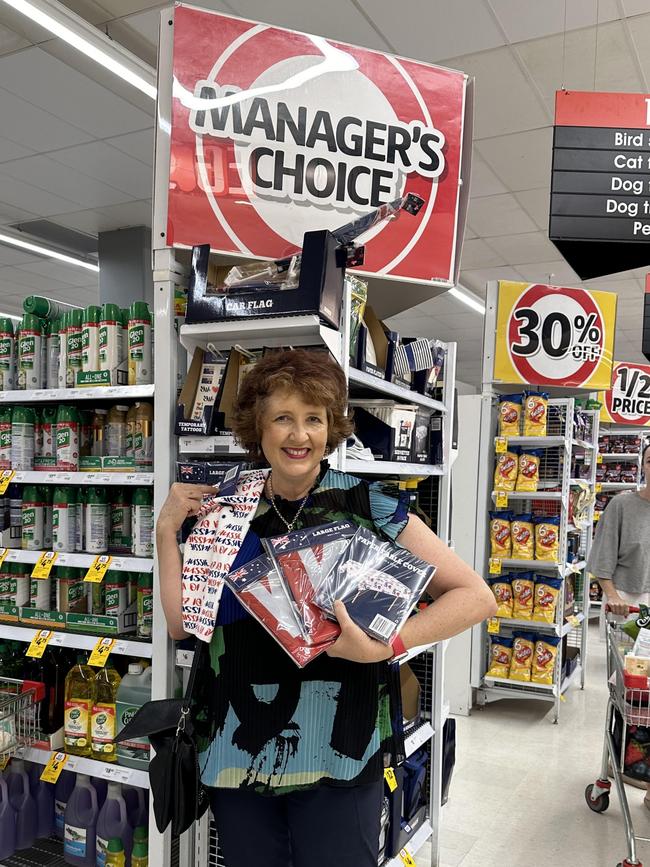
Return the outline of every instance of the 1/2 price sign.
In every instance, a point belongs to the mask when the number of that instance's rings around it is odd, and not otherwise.
[[[494,372],[494,381],[506,383],[517,383],[591,389],[610,389],[611,382],[617,297],[614,293],[545,285],[500,281],[498,285],[498,304]]]
[[[650,365],[646,365],[624,362],[615,362],[611,389],[598,394],[598,398],[602,405],[600,416],[601,422],[623,425],[644,426],[650,427]]]

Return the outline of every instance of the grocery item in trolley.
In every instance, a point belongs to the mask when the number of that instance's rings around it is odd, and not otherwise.
[[[512,550],[511,531],[511,522],[514,514],[508,510],[489,511],[490,525],[490,534],[491,558],[510,558]]]
[[[399,548],[391,542],[381,540],[367,529],[360,527],[356,532],[337,564],[324,581],[316,599],[317,604],[333,613],[333,600],[340,599],[345,603],[348,614],[355,623],[372,637],[388,644],[397,635],[436,571],[435,566],[423,561],[404,549]]]
[[[538,636],[535,643],[534,652],[532,660],[531,681],[539,684],[552,685],[554,681],[554,675],[556,659],[560,640],[560,636]]]
[[[521,417],[523,396],[520,394],[510,394],[506,395],[502,395],[499,399],[498,432],[500,436],[518,436],[520,432]]]
[[[525,572],[513,575],[512,581],[513,603],[513,618],[518,619],[528,620],[532,619],[534,607],[534,580],[533,573],[529,572]]]
[[[535,639],[535,634],[527,632],[515,632],[513,635],[513,651],[509,674],[509,679],[525,682],[530,682],[531,678]]]
[[[300,623],[296,609],[272,560],[268,555],[263,555],[227,575],[227,583],[236,594],[241,603],[275,639],[296,663],[301,668],[328,648],[334,640],[317,644],[309,644],[303,637]]]
[[[514,640],[511,638],[506,638],[498,636],[491,636],[490,659],[490,665],[485,677],[508,678],[513,654],[513,648]]]
[[[539,475],[540,461],[543,451],[541,450],[523,450],[519,456],[518,467],[518,471],[516,483],[516,491],[524,491],[537,492],[539,484]]]
[[[512,518],[511,528],[512,558],[517,559],[530,560],[534,559],[534,530],[532,518],[532,514],[528,513],[523,513]]]
[[[557,562],[559,557],[559,538],[560,516],[554,516],[550,517],[544,516],[536,516],[532,519],[535,525],[535,559],[539,560]]]
[[[501,576],[488,579],[488,584],[490,587],[497,603],[496,617],[509,619],[513,617],[513,600],[512,579],[510,575],[501,575]]]
[[[496,459],[496,466],[494,476],[494,487],[495,491],[505,491],[510,492],[515,490],[518,471],[518,465],[519,449],[509,448],[505,453],[497,454]]]
[[[535,580],[534,605],[533,620],[540,622],[554,623],[555,621],[557,602],[562,586],[562,579],[543,576],[538,576]]]
[[[341,630],[315,602],[315,596],[323,581],[337,562],[358,528],[348,520],[296,531],[263,540],[265,549],[272,558],[283,579],[295,604],[301,624],[303,636],[307,642],[316,644],[336,638]]]
[[[543,392],[526,391],[524,401],[523,426],[523,436],[547,436],[547,431],[548,399],[548,394]]]

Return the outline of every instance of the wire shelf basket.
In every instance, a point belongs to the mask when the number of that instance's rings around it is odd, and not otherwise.
[[[33,744],[37,738],[38,701],[36,684],[26,681],[7,678],[0,678],[0,761],[17,753],[21,748]]]

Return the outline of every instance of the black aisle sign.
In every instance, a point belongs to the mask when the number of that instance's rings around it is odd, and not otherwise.
[[[559,91],[556,95],[556,109],[553,152],[549,237],[582,280],[650,265],[650,95]]]

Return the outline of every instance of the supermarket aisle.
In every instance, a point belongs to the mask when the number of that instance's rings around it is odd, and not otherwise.
[[[442,867],[545,867],[574,864],[586,867],[614,867],[626,856],[621,813],[617,796],[613,793],[608,811],[600,816],[589,811],[584,800],[584,787],[598,775],[606,699],[604,644],[599,639],[595,626],[590,627],[590,663],[585,691],[575,688],[561,710],[560,725],[551,724],[549,706],[540,702],[502,702],[491,705],[467,718],[457,717],[459,749],[449,804],[443,809]],[[642,803],[643,791],[627,787],[628,797],[637,832],[650,837],[650,815]],[[650,846],[640,844],[639,859],[650,865]],[[429,867],[427,852],[423,851],[417,867]]]

